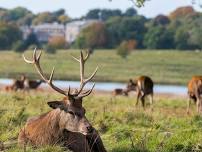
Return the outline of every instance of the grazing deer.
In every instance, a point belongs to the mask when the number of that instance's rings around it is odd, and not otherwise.
[[[43,80],[29,80],[27,79],[24,83],[25,89],[36,89],[45,81]]]
[[[201,97],[202,91],[202,76],[193,76],[189,82],[188,83],[188,95],[189,97],[187,105],[187,113],[189,113],[189,111],[191,100],[195,101],[193,102],[196,103],[197,112],[200,113],[198,112],[202,112],[202,101],[200,95]]]
[[[117,88],[113,90],[112,95],[115,96],[119,95],[128,96],[128,91],[120,88]]]
[[[26,80],[26,79],[25,75],[22,75],[20,79],[21,80],[14,79],[11,85],[6,86],[5,89],[7,91],[13,90],[11,91],[23,90],[24,88],[24,83]]]
[[[81,80],[79,89],[72,92],[70,88],[66,91],[59,88],[52,83],[54,71],[54,67],[49,79],[45,76],[41,68],[40,63],[41,52],[37,56],[35,48],[33,55],[33,61],[27,60],[23,54],[24,61],[30,64],[34,64],[36,69],[41,77],[52,89],[66,97],[66,100],[58,101],[51,101],[47,103],[53,110],[49,112],[36,117],[34,117],[28,120],[24,128],[22,128],[19,134],[18,139],[19,144],[23,145],[29,143],[36,146],[49,145],[60,144],[64,145],[69,148],[75,152],[84,152],[92,150],[93,151],[104,152],[106,151],[104,147],[101,139],[99,135],[86,118],[85,114],[85,110],[83,106],[82,107],[83,98],[89,95],[92,91],[95,85],[95,83],[90,90],[83,92],[84,87],[95,75],[97,71],[97,68],[89,78],[84,79],[84,65],[89,56],[89,53],[84,58],[82,51],[80,54],[80,59],[73,57],[73,58],[80,63],[80,76]]]
[[[128,92],[132,91],[136,91],[137,93],[137,97],[136,106],[138,105],[139,99],[141,100],[143,108],[145,109],[145,96],[150,95],[150,102],[152,106],[153,104],[153,84],[154,86],[152,79],[150,77],[146,76],[140,76],[138,79],[134,80],[130,79],[127,85],[127,90]]]

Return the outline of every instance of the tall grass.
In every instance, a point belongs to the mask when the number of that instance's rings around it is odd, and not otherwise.
[[[128,98],[124,97],[118,97],[114,99],[109,95],[101,96],[103,95],[93,95],[86,98],[83,103],[87,113],[86,112],[87,117],[94,127],[98,130],[105,145],[108,151],[113,152],[153,152],[160,151],[158,152],[166,151],[164,152],[175,151],[187,152],[194,151],[202,151],[202,117],[195,114],[195,106],[191,107],[193,112],[189,115],[186,114],[186,100],[178,98],[173,98],[155,97],[155,102],[154,111],[152,112],[148,104],[145,112],[141,106],[135,107],[135,99],[132,95]],[[0,96],[1,100],[0,113],[0,141],[6,143],[12,141],[16,141],[20,129],[25,123],[28,117],[39,115],[50,110],[46,102],[52,100],[58,100],[62,98],[61,96],[50,93],[34,92],[23,94],[21,92],[8,94],[1,91]],[[44,147],[37,149],[32,149],[31,147],[27,147],[27,151],[45,152],[54,151],[62,151],[62,149],[58,147],[52,147]],[[6,150],[10,152],[22,151],[22,149],[16,145],[13,145]]]

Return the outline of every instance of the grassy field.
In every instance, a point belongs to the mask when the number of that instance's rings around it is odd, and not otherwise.
[[[142,75],[147,75],[151,76],[156,83],[179,84],[187,84],[187,81],[194,75],[202,75],[202,52],[186,51],[187,52],[177,51],[136,51],[132,52],[127,59],[122,59],[121,57],[117,56],[115,51],[109,50],[97,50],[90,59],[87,64],[86,69],[86,75],[92,73],[98,64],[99,69],[97,74],[95,78],[98,81],[117,81],[126,82],[129,78],[133,78]],[[72,59],[70,53],[76,56],[80,55],[79,54],[78,50],[69,50],[65,51],[59,51],[55,54],[43,54],[41,63],[44,70],[47,74],[51,72],[52,67],[55,66],[55,79],[75,80],[79,80],[79,64]],[[18,77],[21,73],[25,73],[28,76],[34,78],[39,78],[35,71],[34,67],[25,63],[22,58],[21,54],[17,54],[11,51],[4,51],[0,53],[1,58],[0,63],[0,77],[4,78],[9,77],[13,78]],[[27,51],[29,52],[25,52],[26,56],[31,57],[31,51]]]
[[[155,104],[154,111],[151,112],[148,105],[146,112],[140,106],[136,108],[135,107],[134,97],[118,97],[112,100],[110,95],[91,95],[85,99],[84,106],[87,112],[87,117],[96,129],[98,129],[101,136],[106,147],[109,152],[174,152],[178,151],[183,152],[189,152],[193,151],[198,152],[202,151],[202,118],[193,112],[188,116],[186,113],[186,99],[175,97],[168,98],[156,96],[155,99]],[[23,95],[22,93],[9,93],[1,92],[0,95],[1,100],[0,113],[0,141],[6,143],[16,141],[20,129],[24,124],[28,117],[41,114],[50,110],[46,104],[46,102],[50,100],[61,99],[62,97],[56,94],[40,93],[31,92],[28,94]],[[27,152],[50,152],[54,151],[59,152],[63,150],[58,147],[45,147],[38,149],[34,149],[27,147]],[[19,147],[14,144],[5,151],[14,152],[23,151]],[[195,111],[195,107],[192,104],[192,111]]]

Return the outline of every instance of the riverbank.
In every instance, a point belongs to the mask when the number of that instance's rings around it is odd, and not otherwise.
[[[129,78],[135,78],[141,75],[148,75],[153,79],[155,83],[162,84],[169,84],[186,85],[193,75],[202,75],[202,52],[186,51],[168,51],[164,50],[158,51],[152,50],[148,51],[134,51],[129,55],[127,59],[123,59],[117,55],[115,50],[95,50],[94,54],[90,58],[86,65],[85,72],[86,77],[91,74],[98,65],[99,68],[94,80],[94,81],[105,82],[127,82]],[[43,52],[41,59],[41,64],[44,70],[45,74],[49,75],[54,65],[55,71],[54,79],[61,80],[79,80],[79,64],[72,59],[71,55],[79,56],[79,50],[60,50],[55,54],[47,54]],[[22,54],[15,53],[11,51],[1,51],[0,54],[1,58],[0,63],[0,77],[5,78],[19,78],[20,74],[25,74],[30,78],[39,79],[39,77],[35,70],[33,66],[25,63],[22,58]],[[26,51],[25,54],[28,58],[32,58],[32,51]]]

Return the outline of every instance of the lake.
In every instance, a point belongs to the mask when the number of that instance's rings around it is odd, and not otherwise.
[[[156,84],[154,87],[154,93],[167,93],[171,94],[186,95],[187,93],[187,87],[185,86],[176,85]],[[115,89],[116,88],[124,88],[126,87],[126,83],[110,82],[96,82],[95,89],[98,90],[107,91],[111,91]],[[79,81],[70,81],[56,80],[52,82],[57,86],[63,88],[69,88],[67,87],[71,86],[71,88],[75,88],[79,87],[80,83]],[[0,84],[7,85],[11,84],[12,83],[12,79],[0,79]],[[89,82],[86,86],[86,89],[88,89],[92,87],[93,83]],[[42,87],[46,87],[47,86],[46,84],[42,84]]]

